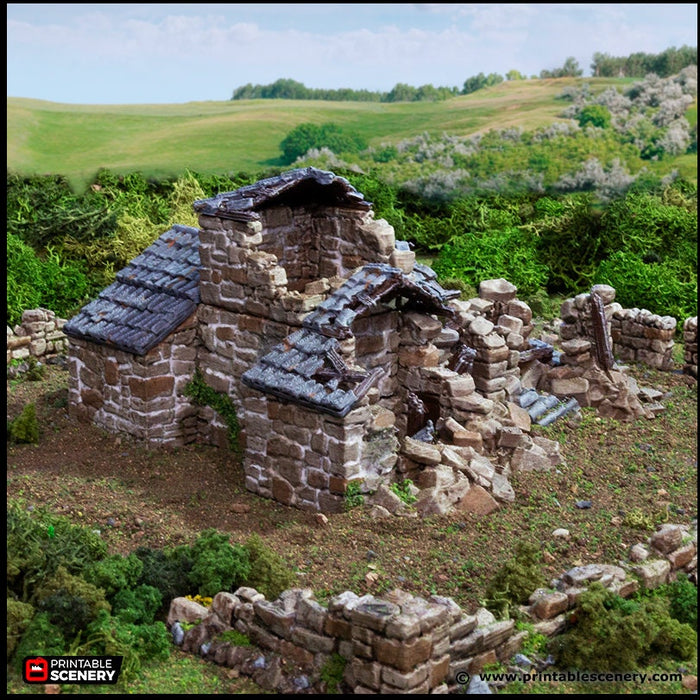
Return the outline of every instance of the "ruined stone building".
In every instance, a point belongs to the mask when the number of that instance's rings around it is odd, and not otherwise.
[[[329,512],[340,510],[351,481],[378,495],[378,505],[391,513],[401,509],[385,486],[399,478],[411,478],[420,487],[419,510],[424,514],[458,507],[485,513],[514,497],[507,478],[513,469],[545,469],[561,462],[557,443],[530,435],[531,422],[553,409],[563,413],[586,401],[585,391],[572,403],[569,396],[549,397],[536,413],[526,407],[544,398],[521,382],[521,374],[539,365],[539,380],[553,352],[540,353],[529,341],[532,313],[506,280],[484,281],[478,298],[465,302],[438,284],[431,269],[416,262],[408,244],[397,240],[388,222],[375,219],[370,203],[342,177],[312,168],[295,170],[195,203],[200,229],[175,225],[117,275],[116,280],[63,326],[70,343],[70,414],[109,430],[165,444],[207,443],[227,447],[230,426],[210,407],[196,404],[185,390],[196,374],[212,389],[232,399],[241,427],[246,488],[289,505]],[[518,400],[528,388],[530,403]]]

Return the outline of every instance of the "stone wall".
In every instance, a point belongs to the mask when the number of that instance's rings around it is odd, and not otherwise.
[[[509,661],[521,648],[529,632],[517,630],[513,618],[499,621],[484,607],[469,615],[450,598],[434,595],[424,599],[396,589],[379,597],[371,594],[359,596],[349,590],[331,598],[326,606],[318,602],[310,589],[290,589],[271,602],[253,588],[240,588],[233,593],[219,592],[208,609],[183,597],[172,600],[167,623],[182,649],[251,676],[263,689],[285,693],[298,693],[318,683],[322,666],[334,653],[345,659],[344,682],[351,693],[401,694],[406,693],[449,694],[461,691],[458,681],[464,673],[479,674],[486,665]],[[566,631],[569,612],[576,608],[578,598],[595,581],[625,598],[642,588],[654,588],[674,579],[683,571],[697,584],[697,531],[680,525],[664,524],[644,543],[630,548],[630,560],[622,565],[592,564],[574,567],[550,582],[550,587],[533,591],[527,605],[520,606],[520,614],[534,625],[534,631],[549,637]],[[217,637],[231,628],[247,636],[256,648],[241,647]],[[197,623],[183,634],[179,622]]]
[[[22,360],[32,357],[37,358],[47,355],[63,354],[68,348],[68,339],[62,331],[65,320],[57,317],[55,313],[46,309],[38,308],[31,310],[24,311],[21,323],[12,329],[7,325],[7,361],[8,365],[12,360]]]
[[[697,378],[697,362],[698,358],[697,349],[697,317],[687,318],[683,327],[684,341],[684,373]]]
[[[198,419],[199,407],[193,405],[183,392],[194,373],[198,346],[194,314],[177,329],[169,338],[142,357],[106,346],[102,346],[71,338],[69,356],[69,410],[71,416],[81,421],[90,422],[111,432],[124,432],[139,438],[161,443],[185,444],[196,440],[199,434]]]
[[[631,361],[647,365],[653,368],[666,371],[673,369],[674,364],[672,355],[677,322],[675,318],[670,316],[659,316],[648,311],[634,308],[616,310],[613,314],[611,324],[611,333],[615,354],[623,362]]]

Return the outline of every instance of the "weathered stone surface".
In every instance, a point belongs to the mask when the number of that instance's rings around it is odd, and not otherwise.
[[[438,465],[441,461],[441,456],[440,452],[435,446],[407,437],[404,439],[402,451],[405,456],[417,463],[427,465]]]
[[[176,621],[191,623],[203,620],[210,614],[210,610],[206,607],[196,602],[184,597],[173,598],[171,602],[167,619],[168,628]]]
[[[376,658],[379,662],[393,667],[403,672],[410,671],[420,664],[425,662],[430,658],[431,650],[431,640],[427,637],[419,637],[409,642],[401,642],[391,639],[377,637],[374,642],[373,647]]]
[[[633,568],[633,572],[639,576],[643,587],[647,589],[654,588],[664,583],[668,580],[668,575],[671,570],[671,565],[669,561],[665,560],[650,560]]]
[[[499,508],[498,502],[481,486],[473,486],[460,500],[457,505],[457,509],[468,512],[471,512],[480,515],[487,515]]]
[[[539,589],[530,596],[531,612],[540,619],[551,619],[568,609],[568,597],[566,593],[560,592],[553,592]]]
[[[480,281],[479,288],[479,297],[487,300],[503,302],[510,302],[516,298],[517,292],[517,287],[503,278]]]
[[[672,524],[662,524],[657,531],[652,534],[650,538],[650,543],[653,548],[666,555],[680,546],[683,538],[683,533],[680,526]]]

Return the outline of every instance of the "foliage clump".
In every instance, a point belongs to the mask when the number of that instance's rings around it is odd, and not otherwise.
[[[56,625],[51,623],[48,612],[38,612],[30,621],[17,646],[14,654],[13,665],[17,673],[21,673],[21,664],[24,657],[31,656],[60,656],[66,653],[68,644],[60,628]]]
[[[296,581],[295,574],[289,567],[284,559],[264,543],[261,537],[255,534],[245,542],[245,549],[248,553],[250,564],[250,571],[246,579],[246,585],[254,588],[265,595],[267,599],[272,600],[277,598],[283,591],[293,587]]]
[[[391,484],[389,488],[396,495],[407,505],[411,505],[417,501],[417,496],[412,491],[413,482],[409,479],[405,479],[401,482],[396,482]]]
[[[546,581],[540,565],[541,556],[537,548],[529,543],[521,541],[514,547],[514,556],[503,564],[496,572],[487,586],[485,593],[486,598],[485,605],[490,611],[504,618],[508,617],[512,607],[527,603],[529,597],[535,589],[543,587]]]
[[[193,561],[193,566],[189,573],[189,580],[201,596],[212,596],[221,591],[231,591],[234,585],[239,586],[246,580],[250,573],[250,566],[249,555],[245,548],[239,545],[231,545],[228,536],[210,528],[201,533],[192,546],[191,550]]]
[[[133,588],[124,588],[116,593],[113,600],[112,612],[114,616],[127,623],[139,625],[153,623],[156,615],[163,603],[163,598],[159,590],[152,586],[142,584]]]
[[[16,443],[35,444],[39,442],[39,426],[36,411],[35,403],[31,402],[24,406],[23,410],[15,419],[10,422],[9,429],[9,434],[12,441]]]
[[[602,671],[629,671],[646,664],[656,655],[669,655],[682,660],[690,660],[695,652],[697,636],[693,628],[671,617],[668,598],[658,596],[633,600],[626,600],[596,582],[590,585],[587,591],[581,595],[568,632],[552,640],[550,648],[559,666],[581,670],[593,668]]]
[[[84,570],[83,576],[86,580],[104,590],[108,598],[113,598],[115,594],[121,590],[134,587],[139,579],[143,569],[143,562],[132,552],[129,556],[111,555],[95,562]]]
[[[7,601],[7,618],[6,622],[7,632],[6,638],[7,642],[7,659],[9,660],[12,656],[20,638],[30,623],[35,613],[35,608],[30,604],[21,602],[8,596]]]
[[[157,549],[141,546],[132,553],[139,558],[143,565],[142,571],[138,581],[139,585],[146,585],[154,587],[159,590],[164,601],[168,602],[173,598],[184,595],[189,589],[189,575],[193,565],[193,559],[189,547],[184,546],[172,548]]]
[[[85,581],[82,577],[68,573],[64,567],[60,566],[52,577],[45,580],[35,591],[33,599],[39,609],[47,614],[50,622],[60,628],[65,638],[70,639],[97,617],[98,613],[102,610],[111,611],[111,606],[107,601],[103,590]]]

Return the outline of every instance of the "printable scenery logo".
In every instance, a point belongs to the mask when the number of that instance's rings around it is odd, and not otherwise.
[[[23,680],[27,683],[90,684],[117,684],[123,658],[122,656],[38,656],[36,657],[25,657],[23,664]]]

